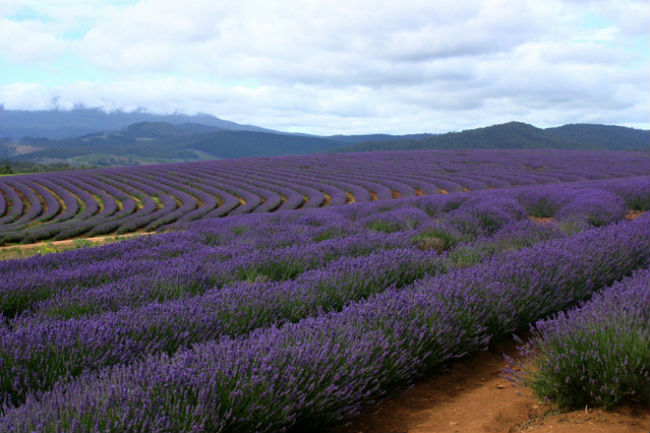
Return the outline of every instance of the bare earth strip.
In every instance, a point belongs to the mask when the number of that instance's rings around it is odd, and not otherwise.
[[[506,364],[501,353],[516,357],[517,351],[512,343],[501,343],[489,351],[455,363],[445,372],[430,378],[423,379],[410,388],[374,405],[347,425],[335,429],[332,433],[504,433],[525,432],[548,433],[648,433],[650,429],[650,411],[645,406],[627,406],[611,411],[588,408],[571,412],[559,413],[547,405],[541,403],[525,389],[515,386],[500,375]]]
[[[29,244],[19,244],[0,247],[0,260],[29,257],[34,255],[53,252],[58,252],[82,247],[97,246],[142,236],[153,234],[155,232],[136,232],[134,233],[119,235],[110,235],[62,240],[61,241],[41,242]]]

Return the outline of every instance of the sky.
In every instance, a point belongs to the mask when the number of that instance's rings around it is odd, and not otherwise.
[[[322,134],[447,132],[517,120],[543,127],[572,123],[604,123],[650,129],[650,1],[598,0],[400,0],[191,0],[0,0],[0,102],[8,109],[70,109],[76,106],[129,111],[139,109],[157,113],[208,113],[227,120],[286,131]]]

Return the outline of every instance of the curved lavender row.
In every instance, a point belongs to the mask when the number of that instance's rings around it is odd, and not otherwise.
[[[41,215],[42,211],[42,207],[40,199],[36,195],[33,190],[21,182],[11,180],[6,182],[9,186],[13,187],[16,191],[24,197],[24,200],[18,195],[23,205],[23,214],[11,222],[3,226],[3,230],[5,229],[9,230],[22,227],[28,224],[32,220]]]
[[[76,219],[85,219],[97,213],[99,209],[99,206],[96,200],[85,190],[68,181],[65,177],[57,177],[54,181],[66,190],[73,194],[83,206],[79,213],[75,215]]]
[[[79,208],[77,199],[67,190],[44,175],[41,177],[37,178],[38,183],[52,191],[63,201],[63,212],[58,215],[52,222],[61,222],[72,218],[79,213]]]
[[[113,176],[119,179],[137,174],[140,178],[149,176],[162,170],[171,173],[169,186],[178,181],[172,174],[183,167],[199,168],[216,174],[213,180],[235,181],[243,188],[247,182],[238,173],[244,167],[249,173],[264,169],[285,179],[332,196],[325,199],[333,204],[349,202],[351,198],[339,196],[336,188],[328,190],[323,185],[329,183],[342,187],[354,196],[356,201],[367,201],[371,185],[385,184],[402,196],[411,195],[414,187],[425,193],[435,193],[434,185],[449,192],[459,183],[469,189],[552,182],[556,179],[568,180],[647,173],[647,162],[644,155],[638,153],[511,151],[414,151],[410,152],[384,152],[338,155],[316,155],[296,157],[262,158],[173,165],[146,167],[131,169],[103,169],[76,173],[37,175],[55,181],[68,175],[68,180],[77,176],[92,177]],[[261,201],[256,195],[266,197],[267,193],[277,189],[274,182],[264,184],[264,179],[255,180],[255,193],[243,198],[248,204],[240,206],[233,202],[229,204],[230,210],[220,209],[210,216],[222,215],[237,207],[236,214],[274,209],[277,200],[267,200],[264,206],[258,206]],[[147,219],[144,212],[124,224],[121,231],[133,230],[147,225],[168,211],[163,211]],[[286,201],[279,205],[281,209],[296,207],[314,207],[313,203],[301,205],[299,195],[309,196],[303,192],[295,194],[285,189]],[[48,227],[41,231],[28,230],[30,234],[39,238],[58,233],[57,227]],[[61,217],[66,219],[77,214],[75,199]],[[115,224],[98,221],[101,233],[116,229]],[[17,209],[14,215],[9,209],[1,219],[7,222],[7,215],[17,216],[25,211]],[[141,191],[132,191],[131,195],[146,194],[154,194],[146,187]],[[383,191],[374,191],[378,198],[389,198]],[[417,188],[416,179],[426,183],[426,188]],[[38,176],[26,175],[15,179],[30,179]],[[54,191],[66,200],[68,193]],[[105,206],[109,214],[113,210],[111,206]],[[74,218],[89,216],[83,212]],[[199,216],[200,212],[192,213],[192,218]],[[80,200],[94,206],[82,197]],[[0,181],[4,185],[11,180]],[[23,204],[16,200],[18,206]]]
[[[43,223],[52,219],[61,211],[61,207],[59,202],[52,192],[45,188],[41,185],[31,180],[26,180],[22,181],[39,194],[43,199],[45,203],[46,209],[37,220]]]
[[[377,195],[378,199],[391,199],[393,196],[391,188],[385,185],[385,182],[373,179],[376,176],[351,175],[348,173],[338,171],[334,169],[326,173],[321,173],[318,178],[338,181],[339,180],[345,180],[348,185],[352,183],[361,186],[370,192],[371,191]],[[360,173],[363,169],[359,169]]]
[[[260,167],[258,171],[267,175],[279,174],[287,179],[292,179],[298,181],[302,184],[316,189],[330,196],[331,204],[344,204],[349,202],[348,193],[360,198],[359,202],[370,201],[370,196],[368,191],[348,182],[341,182],[339,177],[328,175],[307,175],[300,172],[300,167],[292,172],[284,169],[276,169],[270,170],[264,167]]]
[[[142,207],[123,219],[115,219],[102,225],[98,229],[102,231],[112,230],[116,228],[120,231],[124,232],[138,229],[145,225],[150,221],[155,218],[158,207],[152,197],[159,193],[156,189],[132,180],[126,176],[120,177],[118,171],[118,175],[112,173],[104,177],[105,180],[129,194],[139,199]],[[166,195],[165,200],[169,199]],[[175,201],[173,205],[175,208]]]
[[[0,217],[1,219],[4,215],[7,209],[7,202],[4,195],[0,190]]]
[[[106,191],[113,191],[117,197],[122,196],[122,209],[106,221],[97,224],[88,234],[90,236],[107,233],[113,231],[122,225],[124,225],[136,220],[143,218],[156,210],[156,204],[153,199],[149,196],[142,194],[137,190],[107,174],[101,178],[102,182],[112,189]],[[138,198],[141,207],[139,209],[134,197]]]
[[[305,200],[302,195],[293,189],[284,187],[266,178],[262,178],[254,174],[247,172],[241,172],[242,176],[239,178],[242,183],[247,183],[263,190],[265,189],[273,195],[277,194],[283,197],[275,207],[267,203],[255,209],[255,212],[260,212],[278,210],[292,210],[302,205]],[[267,202],[269,201],[269,197],[267,195]]]
[[[352,201],[348,194],[354,197],[354,202],[365,202],[372,201],[369,192],[365,189],[355,184],[341,180],[340,178],[333,176],[325,175],[317,177],[321,183],[326,183],[342,191],[346,194],[346,201],[343,203],[347,203]]]
[[[611,407],[624,401],[646,402],[650,400],[650,302],[650,269],[645,269],[595,295],[592,299],[575,309],[535,324],[530,341],[519,349],[531,361],[523,366],[523,374],[510,373],[520,382],[532,388],[539,397],[553,402],[562,407],[580,408],[586,405]]]
[[[183,190],[185,188],[172,187],[165,181],[147,181],[143,179],[142,181],[154,186],[159,190],[164,191],[168,196],[181,202],[182,206],[177,207],[175,200],[172,206],[168,206],[163,196],[163,210],[167,207],[168,212],[162,214],[145,226],[143,230],[148,231],[154,230],[161,226],[174,221],[178,218],[194,210],[198,207],[198,203],[195,198]],[[155,177],[165,179],[165,175],[156,171],[152,171],[152,175],[157,176]]]
[[[275,210],[279,208],[281,204],[285,201],[277,192],[271,191],[266,190],[262,198],[262,203],[253,210],[253,212],[270,212]],[[257,192],[259,195],[261,191],[265,191],[260,188]],[[255,185],[250,185],[256,188]]]
[[[301,206],[305,200],[303,196],[295,190],[278,185],[274,182],[270,182],[266,179],[258,182],[259,176],[247,176],[242,178],[242,180],[262,191],[266,189],[269,193],[282,195],[281,201],[274,207],[266,203],[253,211],[257,212],[261,212],[279,210],[292,210]],[[267,196],[267,203],[269,199]]]
[[[438,185],[440,189],[447,191],[449,193],[456,192],[460,192],[464,191],[462,186],[461,185],[457,183],[441,177],[440,177],[432,181],[437,185]]]
[[[356,178],[352,180],[356,184],[366,189],[369,192],[367,193],[376,195],[377,200],[388,200],[394,198],[391,188],[385,185],[385,182],[380,183]],[[374,201],[374,199],[371,195],[371,201]],[[411,196],[415,196],[412,193]]]
[[[343,207],[335,210],[356,221],[359,226],[388,232],[413,229],[429,220],[429,215],[434,215],[454,225],[466,235],[474,237],[492,233],[510,221],[523,219],[524,213],[516,201],[503,199],[497,194],[487,192],[470,199],[469,195],[455,195],[423,197],[413,201],[387,202],[357,206]],[[56,273],[48,273],[48,277],[32,271],[23,274],[14,269],[8,273],[0,271],[1,303],[6,314],[13,315],[40,299],[45,299],[60,290],[68,290],[77,285],[87,288],[86,274],[93,285],[97,276],[111,282],[122,272],[133,275],[149,272],[159,273],[154,263],[137,271],[129,271],[130,262],[125,261],[120,266],[117,260],[108,264],[105,272],[100,264],[95,264],[87,268],[93,272],[88,274],[81,263],[69,263],[72,273],[66,274],[61,267]],[[251,272],[260,272],[270,278],[287,278],[276,276],[276,272],[285,273],[293,266],[295,272],[303,266],[304,260],[297,258],[293,264],[273,265],[269,258],[284,254],[278,250],[264,258],[262,252],[248,252],[240,257],[251,261],[248,267],[242,262],[233,261],[232,268],[217,267],[222,265],[214,264],[223,274],[222,278],[232,278],[233,269],[240,269],[238,278],[256,278]],[[261,216],[257,224],[267,228],[249,241],[256,243],[269,234],[268,224],[274,224],[274,215]],[[180,258],[208,270],[213,268],[203,263],[204,259],[191,255],[186,258]],[[399,208],[386,212],[384,208],[396,207],[400,202],[402,206],[415,204],[421,207],[428,215],[411,208]],[[310,248],[325,248],[328,243],[315,245],[310,245],[300,251],[308,252]],[[580,189],[566,191],[569,198],[574,197]],[[286,260],[294,260],[291,250],[286,250]],[[160,290],[156,284],[150,287],[154,294]],[[141,286],[140,277],[136,277],[137,287]],[[338,248],[346,249],[344,241]],[[167,260],[168,256],[163,255],[158,258]],[[51,286],[51,290],[45,290],[45,286]],[[215,273],[210,271],[211,279]],[[335,233],[339,228],[333,227]],[[177,268],[172,267],[170,273]]]
[[[158,199],[157,211],[148,216],[155,219],[154,215],[164,215],[175,210],[178,207],[176,201],[173,196],[169,193],[170,189],[154,179],[155,175],[152,173],[151,175],[135,174],[129,172],[125,172],[121,174],[122,179],[126,180],[130,184],[151,197],[154,197]]]
[[[69,432],[106,431],[277,431],[289,428],[311,428],[345,418],[358,412],[364,403],[382,395],[385,391],[449,360],[483,348],[490,337],[510,332],[525,323],[567,306],[640,266],[647,266],[650,259],[648,216],[635,221],[591,230],[563,240],[550,242],[499,258],[477,267],[451,273],[404,290],[391,290],[347,307],[342,311],[275,328],[262,329],[244,338],[220,340],[199,345],[170,357],[153,355],[141,362],[109,368],[98,373],[88,373],[70,383],[60,383],[50,392],[29,397],[21,407],[6,410],[0,426],[7,431],[24,432],[58,428]]]
[[[103,179],[88,175],[79,177],[86,183],[102,191],[114,198],[115,204],[118,208],[114,212],[107,216],[109,220],[117,220],[128,216],[132,214],[136,211],[137,207],[135,200],[123,190],[118,188],[113,185],[103,181]],[[104,234],[96,226],[91,232],[90,234]]]
[[[508,188],[514,185],[506,180],[502,179],[499,175],[495,174],[493,177],[481,176],[476,176],[480,181],[484,183],[490,188]]]
[[[305,197],[302,195],[291,189],[285,189],[283,188],[286,199],[276,210],[281,211],[298,209],[304,207],[305,203]]]
[[[230,192],[236,195],[244,202],[228,214],[232,215],[238,215],[251,212],[257,212],[261,209],[262,212],[276,209],[282,202],[280,196],[275,192],[258,187],[253,183],[246,181],[242,182],[238,174],[233,174],[226,172],[221,172],[219,176],[203,171],[203,177],[216,181],[220,187],[223,187]],[[202,170],[197,167],[198,172]]]
[[[285,196],[293,195],[297,194],[302,195],[306,198],[306,203],[303,204],[303,208],[313,208],[321,206],[325,200],[324,195],[317,190],[308,186],[294,183],[287,182],[286,179],[290,179],[293,177],[285,174],[284,177],[279,169],[272,172],[263,172],[264,176],[260,176],[260,170],[249,170],[242,167],[239,172],[248,179],[254,179],[272,185],[273,187],[280,188],[279,191],[284,191]],[[285,203],[277,210],[286,210]]]
[[[351,173],[348,171],[339,171],[340,174],[348,179],[371,181],[375,184],[390,191],[395,189],[398,190],[402,187],[395,188],[390,185],[390,182],[396,182],[405,185],[409,188],[414,189],[418,188],[425,190],[429,189],[434,193],[438,193],[439,188],[429,183],[424,185],[422,179],[414,179],[412,174],[405,170],[396,170],[390,166],[377,165],[379,166],[368,168],[361,166],[355,171]],[[421,177],[426,178],[426,173],[420,173]],[[404,196],[412,196],[407,191]]]
[[[112,197],[102,191],[100,191],[77,178],[66,176],[61,176],[58,180],[60,185],[64,187],[81,200],[85,208],[83,212],[75,217],[75,223],[59,224],[57,227],[59,231],[53,238],[57,240],[65,239],[83,234],[87,232],[95,226],[99,220],[104,218],[99,215],[100,210],[98,201],[93,197],[93,193],[99,197],[108,207],[110,211],[112,201],[115,209],[117,208]],[[51,225],[50,230],[55,229]]]
[[[472,157],[480,155],[484,163],[480,165],[472,167],[473,175],[463,174],[464,178],[469,180],[476,179],[477,172],[490,176],[496,175],[502,178],[507,179],[513,184],[517,185],[522,184],[521,176],[512,176],[513,164],[521,163],[524,167],[528,161],[518,161],[520,156],[529,156],[536,155],[537,157],[534,163],[546,170],[549,168],[543,166],[551,153],[547,152],[482,152],[480,151],[471,153],[459,151],[457,152],[438,152],[437,154],[443,157],[454,154],[461,155],[470,161]],[[577,171],[581,168],[586,167],[585,161],[577,161],[576,157],[580,158],[591,159],[590,164],[593,164],[594,155],[588,155],[584,153],[571,152],[567,152],[563,155],[567,157],[560,166],[566,171],[573,165],[573,172]],[[412,158],[404,158],[406,165],[403,171],[412,171],[412,168],[419,164],[418,157],[426,156],[426,152],[409,152]],[[462,164],[455,164],[447,159],[444,166],[451,171],[465,173],[467,167]],[[377,165],[381,166],[384,161],[380,159],[382,153],[378,152],[372,156],[380,161],[372,161]],[[557,178],[555,174],[558,170],[549,170],[554,173],[553,176],[547,176],[546,180]],[[400,160],[396,160],[395,172],[401,171],[399,164]],[[477,185],[463,185],[471,189],[476,189]],[[388,152],[384,152],[387,158],[391,158],[392,153]],[[612,167],[601,167],[607,171],[611,172]],[[583,173],[589,173],[592,178],[594,176],[592,171],[586,171]],[[503,175],[499,174],[505,167],[506,169]],[[568,178],[576,179],[576,176],[568,176]],[[552,164],[558,165],[558,161],[553,161]],[[529,177],[532,178],[539,178],[539,175]],[[508,165],[502,162],[508,160]],[[354,160],[348,156],[347,160]],[[363,167],[357,167],[361,170]]]
[[[319,179],[315,177],[309,177],[293,174],[291,177],[299,180],[301,184],[314,189],[318,191],[324,195],[329,205],[340,205],[344,204],[349,200],[343,189],[336,186],[321,182],[318,182]]]
[[[254,198],[248,198],[241,196],[245,203],[241,206],[233,210],[230,214],[235,215],[251,212],[268,212],[277,209],[283,201],[278,193],[261,188],[252,183],[248,182],[246,184],[245,191]],[[242,184],[236,177],[224,176],[229,184],[233,186]]]
[[[96,200],[85,190],[76,185],[77,180],[63,176],[57,179],[58,184],[48,181],[42,181],[40,182],[57,192],[63,198],[66,209],[50,224],[44,224],[33,229],[28,229],[20,231],[7,232],[3,237],[5,242],[24,240],[25,241],[35,241],[41,239],[54,237],[56,239],[72,237],[88,230],[93,223],[88,223],[88,218],[96,214],[99,210],[99,206]],[[84,212],[78,213],[78,206],[75,196],[79,198],[85,206]],[[74,217],[78,220],[82,220],[73,225],[64,221]],[[50,201],[54,200],[57,205],[52,205],[53,208],[60,207],[55,198],[51,196]],[[48,192],[48,198],[52,194],[41,185],[38,185],[43,191]],[[25,179],[28,183],[30,179],[41,180],[37,177],[30,177]],[[36,212],[36,209],[30,209],[30,213]],[[38,210],[40,214],[41,207],[39,202]],[[46,218],[44,214],[40,219]]]
[[[93,182],[89,182],[88,176],[79,176],[73,177],[69,176],[65,179],[83,189],[93,196],[96,197],[102,209],[94,215],[96,217],[107,218],[112,216],[118,209],[118,205],[116,199],[102,188],[97,187]]]
[[[219,204],[215,194],[209,194],[202,190],[194,187],[195,181],[193,177],[184,175],[179,169],[174,172],[174,180],[178,182],[179,186],[174,188],[191,195],[192,200],[196,201],[196,207],[191,210],[185,210],[187,205],[186,201],[182,199],[184,212],[178,212],[180,221],[189,221],[201,217],[214,210]],[[174,182],[163,180],[158,181],[172,187]],[[165,180],[168,176],[162,177]]]
[[[219,182],[219,188],[224,190],[235,197],[238,202],[236,207],[235,207],[227,214],[232,215],[247,213],[251,212],[262,203],[261,198],[247,189],[244,189],[232,184],[224,182]],[[214,211],[221,215],[220,208]]]
[[[106,313],[86,319],[62,320],[49,320],[32,324],[28,322],[14,331],[0,328],[0,396],[16,404],[29,392],[49,389],[59,378],[78,375],[82,371],[140,359],[146,354],[162,352],[171,353],[195,343],[214,339],[224,335],[235,336],[285,321],[293,322],[325,311],[340,310],[345,303],[363,298],[391,286],[400,287],[424,276],[444,270],[444,262],[435,253],[410,250],[391,250],[360,258],[346,257],[333,263],[325,269],[307,272],[295,281],[278,284],[242,284],[219,290],[212,290],[192,298],[134,308],[126,307],[114,313]]]
[[[46,210],[39,215],[36,219],[42,222],[47,222],[57,216],[61,210],[61,206],[59,202],[52,192],[39,184],[29,179],[24,179],[23,182],[43,197]],[[34,230],[26,228],[22,225],[17,227],[13,227],[10,224],[2,226],[4,233],[0,237],[4,242],[19,241],[26,241],[37,240],[38,236],[34,234]],[[49,229],[44,237],[51,237],[52,233]],[[53,224],[44,224],[48,227],[53,227]],[[39,233],[41,231],[37,229]]]
[[[205,218],[220,217],[225,215],[242,204],[237,199],[233,194],[228,191],[229,187],[221,184],[217,177],[203,172],[197,167],[190,172],[184,167],[180,167],[178,171],[184,174],[187,173],[188,179],[192,176],[198,176],[194,179],[195,187],[214,195],[215,197],[219,197],[220,203],[218,207],[205,215]]]
[[[122,210],[118,213],[118,204],[115,198],[103,189],[104,188],[110,191],[116,193],[120,197],[128,197],[127,195],[105,184],[95,181],[84,176],[75,177],[64,177],[68,182],[73,183],[86,191],[90,194],[99,198],[103,208],[92,216],[82,221],[78,221],[74,224],[65,224],[56,226],[58,233],[52,237],[56,239],[65,239],[89,232],[93,234],[97,234],[97,227],[110,217],[119,218],[123,215],[128,215],[135,210],[135,201],[130,208],[126,200],[124,204],[128,207],[123,206]],[[55,226],[50,226],[49,229],[53,230]],[[97,184],[101,185],[103,188],[99,188]]]
[[[326,171],[320,170],[316,171],[321,178],[340,179],[350,183],[357,183],[359,180],[364,181],[371,181],[375,183],[389,186],[391,182],[396,182],[403,185],[397,189],[403,189],[404,194],[409,197],[414,195],[411,188],[402,183],[402,177],[399,171],[410,172],[410,167],[403,167],[402,170],[393,166],[390,170],[385,170],[381,168],[376,169],[374,168],[365,170],[361,167],[351,170],[349,166],[345,168],[336,168]],[[463,177],[463,182],[472,189],[484,189],[488,186],[483,183],[475,181],[470,177]],[[335,172],[336,176],[332,177]],[[461,187],[458,191],[462,191]]]
[[[130,196],[123,191],[103,181],[99,178],[88,175],[80,176],[80,177],[84,182],[110,195],[118,202],[123,202],[127,200],[133,200]]]

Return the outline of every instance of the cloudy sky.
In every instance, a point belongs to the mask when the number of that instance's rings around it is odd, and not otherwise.
[[[71,108],[76,105],[129,110],[140,108],[155,112],[209,113],[225,119],[281,130],[321,134],[381,132],[398,133],[450,131],[517,120],[543,126],[582,122],[614,124],[650,128],[650,5],[649,1],[529,0],[480,1],[450,0],[277,0],[193,0],[185,3],[175,0],[0,0],[0,101],[9,109]]]

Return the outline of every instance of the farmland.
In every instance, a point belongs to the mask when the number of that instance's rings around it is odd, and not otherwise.
[[[485,349],[493,342],[536,323],[531,340],[520,349],[530,361],[513,373],[521,384],[567,408],[647,400],[649,386],[647,280],[650,259],[650,174],[645,153],[509,151],[436,151],[283,157],[43,174],[3,178],[3,240],[8,243],[102,234],[160,230],[160,234],[138,237],[107,245],[0,262],[0,398],[3,402],[0,431],[78,432],[315,431],[348,420],[372,403],[455,360]],[[576,360],[587,360],[591,370],[585,371]],[[596,334],[599,346],[585,348]]]
[[[324,207],[351,203],[518,186],[647,174],[648,156],[639,152],[531,151],[474,150],[458,151],[385,152],[246,159],[75,171],[1,177],[0,182],[0,245],[150,231],[182,226],[191,221],[231,215]]]

